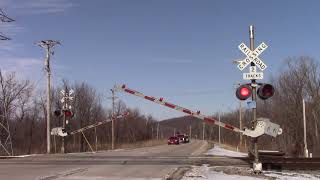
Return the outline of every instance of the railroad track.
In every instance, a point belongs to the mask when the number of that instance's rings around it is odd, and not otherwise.
[[[46,156],[32,157],[20,158],[6,159],[0,160],[0,165],[9,164],[75,164],[89,164],[93,165],[102,164],[139,164],[156,165],[160,164],[165,165],[197,165],[208,164],[212,166],[245,166],[249,167],[252,166],[253,158],[243,157],[231,157],[209,156],[103,156],[87,155],[83,157],[79,156],[71,156],[59,155],[57,156]],[[274,169],[279,170],[320,170],[320,158],[294,158],[274,156],[261,156],[260,159],[263,165],[264,170]]]
[[[281,169],[290,170],[320,170],[320,158],[300,158],[280,157],[261,157],[260,159],[263,165],[263,169],[278,169],[283,170]]]

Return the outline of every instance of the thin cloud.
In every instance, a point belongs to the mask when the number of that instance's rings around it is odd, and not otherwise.
[[[21,49],[23,46],[23,44],[9,40],[10,41],[1,41],[0,50],[0,54],[1,56],[5,56],[9,54],[10,53],[14,53],[17,49]]]
[[[31,0],[25,1],[27,0],[0,0],[0,5],[1,3],[2,8],[9,12],[13,12],[16,14],[24,14],[22,15],[31,14],[55,14],[65,12],[70,9],[76,6],[76,4],[70,0]]]
[[[155,58],[150,60],[152,61],[150,62],[155,63],[171,64],[192,64],[193,62],[194,61],[190,59],[186,59],[170,58]]]
[[[24,28],[13,22],[8,22],[10,23],[0,23],[0,29],[2,33],[8,36],[13,36],[23,31],[24,29]]]
[[[33,73],[35,69],[39,69],[40,66],[43,65],[43,61],[39,60],[40,59],[28,58],[22,58],[12,57],[8,57],[6,58],[2,58],[0,59],[1,65],[1,69],[2,71],[11,72],[16,72],[23,75],[26,73],[28,73],[32,74],[32,71]]]
[[[24,28],[20,26],[14,22],[9,22],[11,23],[0,23],[0,34],[11,39],[14,39],[12,40],[1,41],[0,49],[0,53],[7,52],[12,52],[23,46],[22,44],[15,41],[14,38],[17,34],[24,31]]]
[[[17,10],[26,14],[55,14],[65,12],[70,9],[77,5],[69,0],[32,0],[27,2],[19,0],[22,2],[13,7]]]

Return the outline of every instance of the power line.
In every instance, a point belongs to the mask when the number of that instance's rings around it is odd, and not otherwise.
[[[12,20],[14,19],[8,17],[0,7],[0,21],[3,22],[12,22],[16,20]],[[12,40],[8,37],[7,37],[1,33],[0,36],[0,40]]]
[[[7,16],[1,8],[0,9],[0,21],[5,22],[11,22],[15,21],[15,20]]]

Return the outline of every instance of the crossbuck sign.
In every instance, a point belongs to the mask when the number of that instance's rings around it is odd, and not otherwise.
[[[63,96],[61,100],[60,99],[61,103],[65,103],[67,100],[67,103],[63,105],[63,109],[70,109],[72,108],[71,105],[68,105],[68,101],[72,101],[73,99],[73,97],[71,96],[74,92],[72,89],[67,92],[64,91],[66,90],[62,90],[60,91]]]
[[[247,56],[246,58],[239,62],[238,67],[241,71],[246,67],[252,62],[260,69],[263,71],[264,70],[268,67],[267,66],[258,56],[268,47],[263,41],[254,51],[252,51],[243,43],[242,43],[238,46],[241,51]]]

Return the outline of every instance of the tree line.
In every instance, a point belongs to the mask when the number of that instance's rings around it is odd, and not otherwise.
[[[5,74],[0,71],[0,121],[2,125],[6,126],[8,121],[8,128],[1,127],[1,143],[9,142],[6,129],[10,130],[12,144],[8,144],[8,146],[12,145],[14,155],[24,154],[41,153],[46,153],[46,115],[47,111],[46,104],[46,90],[36,90],[35,86],[31,81],[18,79],[13,71]],[[62,127],[63,118],[55,116],[53,111],[62,108],[62,104],[60,100],[62,97],[60,91],[66,87],[74,90],[74,99],[71,104],[74,115],[70,120],[66,128],[71,131],[81,128],[112,117],[111,109],[107,109],[102,106],[102,95],[98,93],[93,87],[83,82],[71,84],[64,80],[62,85],[53,88],[51,95],[51,128],[58,127]],[[156,130],[158,123],[153,117],[144,115],[137,109],[126,108],[128,107],[120,100],[115,103],[115,116],[129,111],[129,115],[123,118],[115,120],[115,148],[120,147],[121,144],[150,140],[156,138]],[[94,148],[94,150],[102,150],[111,149],[111,123],[108,123],[85,131],[84,133],[87,139]],[[65,138],[66,152],[77,152],[90,151],[89,146],[81,132]],[[60,152],[61,142],[61,138],[57,136],[51,136],[51,152]],[[1,146],[0,149],[0,155],[8,155]],[[163,138],[163,134],[158,134],[158,138]],[[165,127],[160,127],[162,132]]]
[[[281,150],[290,156],[303,156],[303,125],[302,98],[306,103],[307,135],[308,150],[315,156],[320,156],[319,120],[320,110],[320,75],[319,62],[309,57],[294,57],[287,59],[278,73],[270,77],[270,82],[275,88],[275,93],[273,97],[267,100],[257,100],[257,117],[265,117],[278,124],[282,127],[283,133],[275,138],[268,136],[259,137],[259,149]],[[14,154],[46,153],[46,104],[45,91],[36,91],[35,86],[31,81],[17,79],[14,72],[3,74],[0,70],[0,121],[2,125],[7,119],[11,134],[12,144]],[[115,121],[115,136],[116,148],[125,143],[131,143],[158,138],[166,138],[178,132],[189,134],[191,129],[192,138],[202,139],[203,131],[202,121],[189,117],[185,117],[164,121],[159,123],[151,116],[146,116],[137,109],[130,109],[126,107],[125,103],[119,100],[116,104],[115,113],[120,114],[126,111],[130,112],[129,116]],[[77,129],[111,117],[111,110],[102,106],[102,96],[95,89],[85,82],[76,82],[71,84],[64,80],[62,85],[54,88],[51,95],[53,110],[62,108],[60,90],[67,86],[74,89],[75,98],[72,105],[75,116],[69,121],[68,128]],[[103,125],[84,132],[90,143],[94,144],[97,150],[111,149],[111,123]],[[244,136],[240,145],[240,134],[221,128],[221,142],[239,147],[241,149],[248,149],[250,145],[250,139]],[[66,146],[67,152],[74,152],[89,151],[89,147],[81,133],[66,138]],[[239,127],[239,108],[235,110],[221,114],[221,121]],[[204,129],[205,139],[218,141],[218,126],[206,125]],[[243,127],[251,127],[251,109],[242,109]],[[52,152],[60,152],[61,138],[51,136]],[[51,127],[62,127],[62,118],[54,116],[52,112]],[[1,127],[1,142],[6,142],[5,128]],[[218,113],[211,115],[218,120]],[[2,149],[1,155],[7,154]]]

